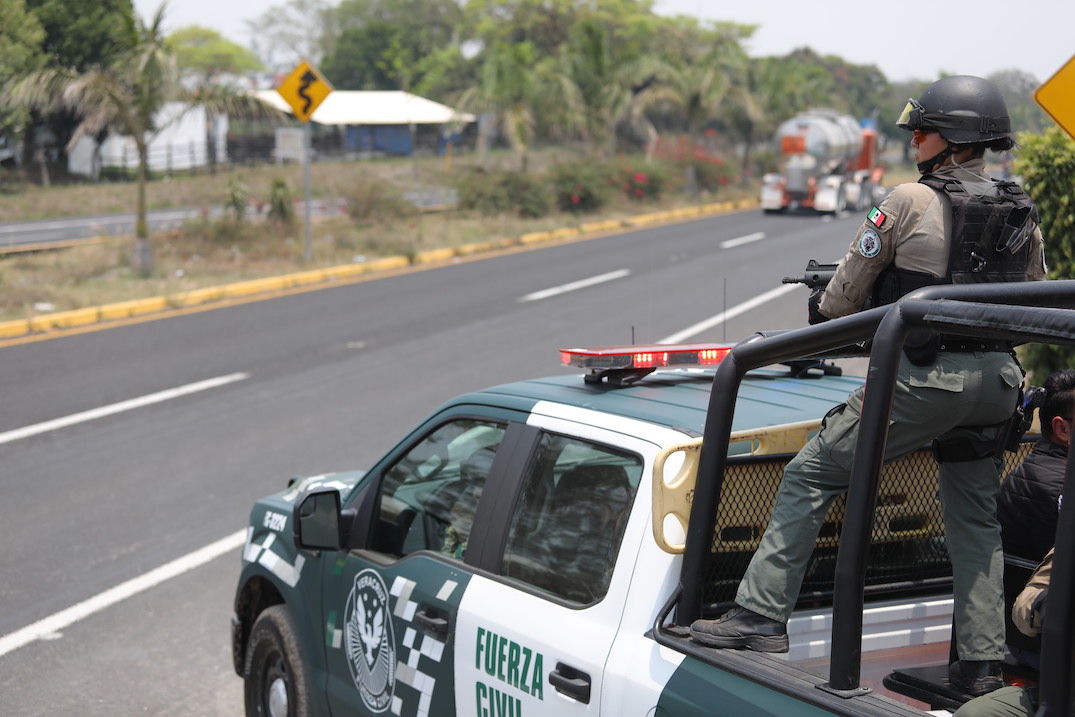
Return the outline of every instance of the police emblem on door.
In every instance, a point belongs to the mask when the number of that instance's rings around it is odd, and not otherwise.
[[[386,586],[380,576],[372,570],[363,570],[357,574],[346,605],[345,616],[345,648],[352,677],[365,705],[374,712],[384,712],[392,702],[395,682],[396,650]]]

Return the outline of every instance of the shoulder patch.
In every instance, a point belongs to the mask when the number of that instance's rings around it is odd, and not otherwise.
[[[879,210],[876,206],[873,206],[867,216],[867,221],[877,227],[881,227],[887,216]]]
[[[864,231],[859,240],[859,251],[862,256],[868,258],[872,258],[876,256],[880,253],[882,245],[880,235],[873,229],[869,228]]]

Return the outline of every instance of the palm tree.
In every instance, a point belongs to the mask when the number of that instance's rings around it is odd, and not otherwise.
[[[162,22],[165,8],[163,4],[148,25],[132,14],[127,19],[132,25],[128,34],[133,40],[130,46],[122,49],[107,66],[93,67],[81,73],[55,69],[42,70],[26,76],[13,85],[8,94],[13,103],[44,110],[66,109],[74,112],[80,119],[68,145],[69,150],[84,136],[94,136],[106,131],[130,137],[134,141],[138,156],[135,265],[141,276],[150,277],[154,268],[153,254],[147,231],[146,183],[148,175],[148,150],[150,142],[164,127],[159,124],[160,110],[170,101],[186,103],[187,110],[200,106],[217,113],[242,113],[269,116],[276,112],[250,95],[239,94],[217,85],[200,86],[191,90],[182,84],[176,56],[162,34]],[[171,118],[171,123],[181,118],[180,114]]]
[[[615,58],[608,31],[601,23],[593,19],[583,19],[572,25],[547,84],[552,88],[553,108],[560,110],[561,123],[590,143],[593,154],[606,156],[614,153],[618,126],[623,119],[639,119],[639,115],[631,115],[632,102],[638,88],[646,86],[660,71],[664,64],[648,55],[627,59]]]
[[[726,40],[718,43],[701,61],[675,65],[665,62],[656,72],[656,80],[637,95],[633,108],[634,113],[644,113],[648,110],[662,108],[671,109],[684,118],[689,136],[693,139],[699,139],[707,123],[719,117],[731,104],[750,107],[753,103],[738,78],[745,65],[745,58],[737,41]]]
[[[463,92],[458,102],[463,110],[478,113],[491,113],[495,119],[493,125],[484,129],[479,139],[479,147],[485,161],[488,144],[488,135],[496,126],[501,129],[520,158],[521,171],[526,172],[528,152],[534,133],[534,106],[538,89],[533,70],[534,48],[529,42],[512,44],[498,43],[492,47],[489,56],[483,65],[478,85]]]

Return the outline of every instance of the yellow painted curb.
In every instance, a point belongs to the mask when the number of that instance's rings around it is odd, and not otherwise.
[[[285,288],[291,284],[286,275],[279,277],[275,277],[245,281],[225,285],[223,293],[224,297],[231,298],[245,296]]]
[[[320,282],[326,279],[326,270],[310,270],[308,271],[291,274],[286,276],[290,277],[293,286],[301,286]]]
[[[21,336],[30,332],[29,320],[21,319],[23,320],[12,320],[4,322],[0,322],[0,338],[11,338]]]
[[[28,320],[28,327],[31,332],[45,331],[55,328],[67,328],[92,324],[100,321],[100,311],[98,307],[89,307],[87,308],[79,309],[38,316]]]
[[[475,242],[463,245],[457,248],[456,253],[460,256],[467,256],[479,253],[496,250],[505,246],[504,241],[500,240],[493,240],[482,242]]]
[[[121,319],[161,311],[169,307],[166,297],[153,297],[149,298],[133,300],[100,306],[100,314],[101,320],[110,320]]]
[[[608,220],[583,224],[578,228],[584,233],[589,233],[605,231],[621,228],[624,224],[622,220],[616,219],[612,220]]]
[[[532,244],[550,240],[552,236],[551,232],[547,231],[541,231],[537,232],[530,232],[519,237],[519,242],[524,245]]]
[[[380,271],[403,268],[409,265],[409,259],[404,256],[394,256],[392,257],[387,257],[367,262],[363,265],[367,266],[369,271]]]
[[[357,263],[356,264],[342,265],[330,268],[326,270],[329,274],[331,279],[336,280],[345,279],[360,275],[371,271],[365,264]]]
[[[450,260],[456,256],[454,248],[442,248],[423,251],[416,254],[416,263],[420,264],[441,262]]]
[[[225,297],[225,286],[218,286],[191,290],[174,295],[170,299],[171,303],[179,307],[183,307],[194,306],[219,300]]]

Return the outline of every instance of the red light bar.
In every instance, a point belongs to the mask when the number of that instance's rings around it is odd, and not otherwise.
[[[719,364],[730,351],[733,344],[718,344],[700,343],[694,344],[621,346],[565,349],[560,349],[561,363],[564,365],[600,371],[615,370],[649,369],[663,367],[710,366]]]

